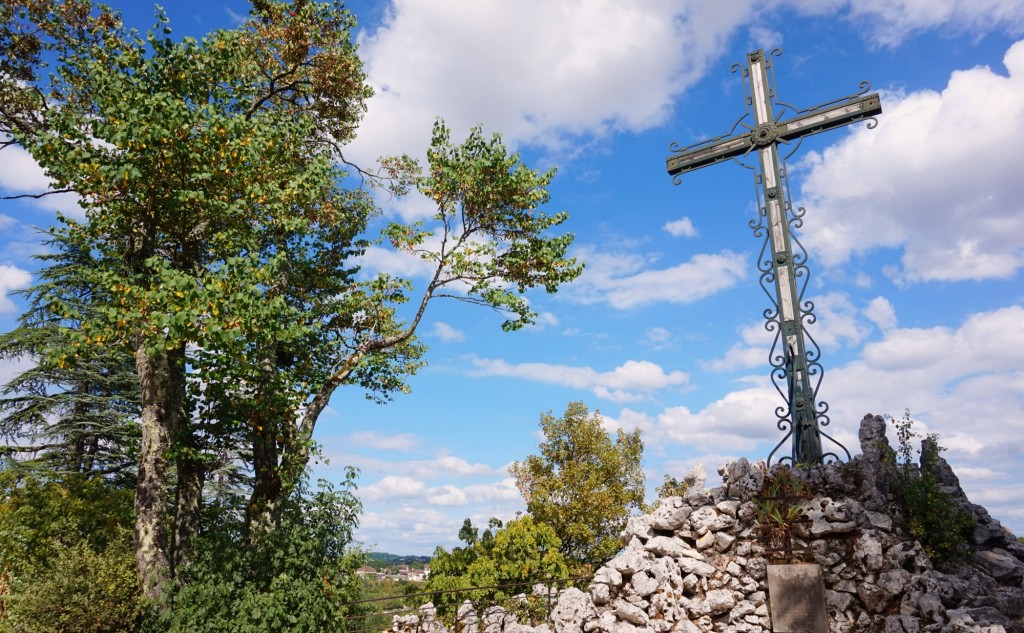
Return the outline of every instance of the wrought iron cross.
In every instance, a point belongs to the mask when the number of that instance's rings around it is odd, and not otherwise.
[[[871,87],[864,81],[858,93],[804,110],[798,110],[775,98],[774,77],[770,57],[760,49],[747,55],[747,66],[743,70],[747,109],[729,133],[682,148],[672,142],[666,168],[677,185],[683,174],[728,159],[739,159],[757,150],[759,168],[740,163],[754,171],[759,214],[750,224],[755,236],[764,238],[758,261],[761,285],[775,305],[764,312],[767,331],[775,331],[775,341],[769,356],[773,383],[786,402],[786,407],[777,407],[778,429],[788,432],[769,454],[768,462],[785,441],[791,438],[792,454],[779,460],[800,463],[819,463],[828,458],[839,458],[834,452],[822,453],[822,435],[839,446],[849,458],[849,451],[820,429],[828,425],[827,404],[816,399],[823,372],[820,361],[820,349],[803,327],[816,321],[812,302],[802,300],[809,277],[806,251],[790,230],[802,226],[804,208],[794,209],[789,195],[785,161],[797,148],[803,137],[864,120],[874,128],[874,116],[882,112],[878,93],[866,94]],[[784,159],[779,158],[779,144],[788,144],[793,141],[798,142]],[[781,121],[782,113],[774,114],[774,105],[795,112],[794,117]],[[743,123],[752,113],[754,126]],[[741,68],[738,64],[732,67],[733,73]],[[782,54],[777,48],[770,56]],[[737,133],[739,127],[747,128],[745,132]],[[767,288],[774,285],[774,294]]]

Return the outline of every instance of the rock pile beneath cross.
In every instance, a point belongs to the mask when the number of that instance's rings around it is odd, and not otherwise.
[[[830,632],[878,631],[883,633],[956,632],[963,631],[1024,633],[1024,547],[980,506],[969,502],[951,468],[939,458],[939,482],[976,521],[969,564],[944,570],[934,569],[920,544],[905,534],[891,516],[894,467],[882,459],[886,424],[880,416],[867,415],[860,425],[861,454],[848,464],[820,466],[798,472],[817,494],[802,505],[809,520],[798,525],[794,544],[805,561],[821,565]],[[772,630],[766,570],[779,553],[767,550],[757,531],[755,496],[762,490],[768,469],[741,459],[719,468],[724,484],[712,489],[692,485],[684,497],[665,498],[651,514],[632,518],[622,534],[625,547],[596,573],[586,593],[576,588],[561,592],[546,624],[527,626],[499,606],[479,614],[467,601],[460,610],[456,628],[459,633],[689,633],[712,631],[763,632]],[[394,617],[393,633],[447,633],[427,603],[414,615]]]

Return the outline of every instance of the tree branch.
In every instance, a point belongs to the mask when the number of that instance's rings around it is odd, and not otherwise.
[[[49,195],[64,193],[72,193],[76,191],[71,188],[62,189],[49,191],[37,194],[23,194],[11,196],[0,196],[0,200],[12,200],[28,198],[39,199]]]

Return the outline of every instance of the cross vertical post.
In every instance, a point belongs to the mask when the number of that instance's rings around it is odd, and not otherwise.
[[[861,83],[861,92],[832,102],[797,112],[793,118],[783,121],[774,112],[774,103],[793,108],[775,100],[774,86],[769,74],[772,65],[762,49],[748,54],[744,75],[747,80],[747,112],[728,134],[682,148],[672,145],[673,154],[666,162],[668,172],[678,184],[683,173],[732,158],[737,160],[757,149],[759,166],[755,169],[760,218],[757,224],[751,223],[756,236],[765,236],[770,256],[758,262],[763,287],[770,283],[774,288],[775,309],[765,312],[767,330],[776,332],[776,342],[770,357],[773,381],[788,405],[776,411],[779,429],[789,431],[770,454],[769,459],[787,438],[791,439],[791,463],[818,463],[823,462],[822,435],[845,449],[819,428],[828,424],[827,405],[817,400],[817,387],[820,383],[820,352],[811,340],[813,348],[808,347],[804,324],[814,322],[813,304],[801,300],[807,281],[806,253],[792,234],[790,225],[800,225],[804,211],[794,212],[791,205],[784,162],[779,155],[778,145],[861,120],[874,121],[873,117],[882,111],[878,93],[866,95],[868,84]],[[753,126],[741,122],[752,115]],[[749,131],[735,134],[740,124]],[[776,380],[785,379],[784,392]]]

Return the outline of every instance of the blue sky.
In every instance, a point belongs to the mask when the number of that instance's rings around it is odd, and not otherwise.
[[[783,1],[395,0],[349,3],[361,22],[357,41],[376,94],[347,158],[363,165],[389,154],[423,155],[435,117],[444,117],[459,139],[473,124],[501,134],[534,167],[558,166],[549,209],[569,211],[574,254],[588,262],[582,278],[556,295],[529,295],[541,317],[535,328],[502,334],[498,315],[463,304],[432,304],[420,336],[430,346],[428,366],[411,380],[412,393],[380,407],[353,390],[336,393],[316,432],[330,463],[318,466],[318,475],[338,479],[343,465],[357,466],[365,510],[358,536],[368,548],[428,555],[436,545],[452,546],[463,519],[510,518],[524,507],[505,468],[537,450],[539,415],[580,399],[606,416],[608,428],[642,428],[649,487],[704,463],[713,484],[718,466],[731,458],[763,459],[780,438],[773,412],[781,402],[770,383],[767,358],[771,342],[760,315],[769,302],[759,287],[754,262],[761,244],[747,224],[756,214],[751,173],[731,161],[687,175],[677,187],[664,171],[670,141],[687,144],[726,132],[744,111],[741,77],[728,69],[753,49],[784,49],[774,61],[778,98],[801,109],[855,92],[865,79],[881,92],[884,112],[873,130],[861,124],[808,139],[788,161],[794,201],[808,210],[800,237],[810,252],[811,281],[807,293],[820,317],[810,332],[823,348],[824,381],[819,396],[831,406],[831,432],[856,453],[858,421],[867,413],[900,415],[909,407],[921,430],[938,433],[968,495],[1018,534],[1024,533],[1024,188],[1019,165],[1019,139],[1024,137],[1024,0],[787,0]],[[55,197],[38,203],[0,202],[0,291],[28,286],[39,241],[32,227],[47,225],[72,202]],[[244,2],[165,1],[176,34],[196,34],[231,25],[249,10]],[[0,188],[6,194],[38,191],[46,181],[26,156],[6,151],[0,154]],[[377,250],[365,256],[364,269],[403,273],[420,283],[416,263]],[[413,198],[385,205],[389,217],[428,219],[431,207]],[[143,29],[153,22],[146,2],[117,2],[129,23]],[[0,327],[10,330],[21,307],[16,299],[1,299]],[[0,366],[0,377],[10,376],[19,365]]]

